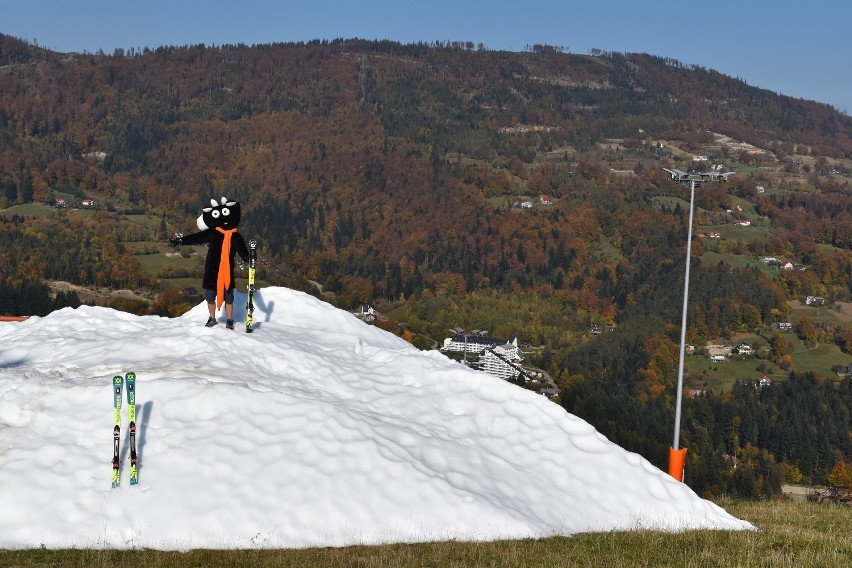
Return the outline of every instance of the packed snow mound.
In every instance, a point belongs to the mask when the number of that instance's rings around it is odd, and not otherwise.
[[[418,541],[518,539],[596,531],[632,530],[753,529],[641,458],[609,442],[590,425],[541,396],[448,359],[437,352],[421,352],[404,341],[304,293],[282,288],[265,288],[255,294],[255,333],[243,333],[245,295],[236,294],[237,330],[206,326],[206,303],[175,319],[133,315],[97,306],[60,310],[45,317],[0,326],[0,548],[152,548],[156,549],[317,547]],[[113,375],[136,372],[139,484],[129,487],[126,401],[122,410],[121,487],[111,489]]]

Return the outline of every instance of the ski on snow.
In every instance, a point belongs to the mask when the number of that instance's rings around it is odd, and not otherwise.
[[[248,285],[247,293],[246,320],[246,333],[252,333],[253,329],[253,313],[254,309],[253,300],[253,294],[255,290],[255,278],[257,250],[257,241],[253,239],[249,243]]]
[[[113,448],[112,473],[112,487],[114,488],[119,486],[120,479],[119,458],[120,433],[121,417],[121,411],[123,383],[123,377],[118,375],[113,378],[114,402],[114,407]]]
[[[138,482],[138,477],[136,443],[136,409],[135,394],[136,374],[130,371],[125,377],[117,375],[113,378],[114,410],[112,476],[112,488],[120,486],[120,442],[121,412],[124,386],[126,382],[128,410],[130,454],[130,484],[135,486]]]
[[[136,411],[135,392],[136,377],[134,372],[128,372],[125,378],[127,393],[130,449],[130,484],[135,486],[138,482],[137,458],[136,445]]]

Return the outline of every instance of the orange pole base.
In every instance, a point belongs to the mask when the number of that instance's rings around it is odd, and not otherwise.
[[[19,322],[24,321],[28,319],[28,316],[0,316],[0,322]]]
[[[672,477],[681,482],[683,481],[687,448],[676,449],[670,446],[669,455],[668,472]]]

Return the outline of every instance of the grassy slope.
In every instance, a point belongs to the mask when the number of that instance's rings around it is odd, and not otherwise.
[[[300,566],[348,567],[472,567],[476,566],[537,567],[599,566],[610,568],[645,566],[703,567],[756,566],[840,568],[849,566],[852,559],[852,507],[780,502],[726,502],[721,504],[735,516],[750,521],[759,531],[695,531],[678,534],[643,531],[582,534],[571,538],[557,537],[547,539],[474,543],[454,542],[292,550],[191,551],[185,552],[72,550],[68,551],[37,550],[0,552],[0,566],[84,566],[101,567],[132,566],[139,568],[176,566],[185,568],[203,566],[231,567]]]

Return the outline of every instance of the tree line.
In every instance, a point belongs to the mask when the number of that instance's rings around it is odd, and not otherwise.
[[[810,373],[791,373],[787,379],[763,386],[756,381],[739,382],[728,393],[707,393],[684,399],[681,427],[681,446],[688,449],[685,482],[699,494],[711,496],[729,495],[747,498],[769,497],[780,494],[782,483],[830,484],[831,473],[849,465],[852,446],[850,440],[852,397],[852,377],[834,381],[819,378]],[[674,411],[671,397],[652,398],[644,401],[632,395],[627,385],[618,381],[580,378],[569,384],[562,394],[562,405],[570,412],[588,421],[613,442],[640,454],[662,469],[666,470],[668,449],[673,441]]]

